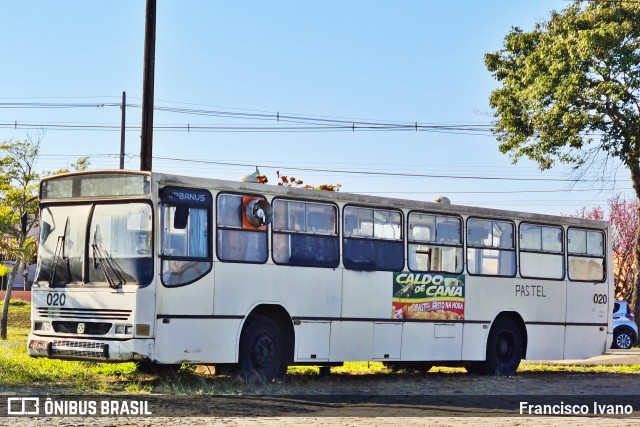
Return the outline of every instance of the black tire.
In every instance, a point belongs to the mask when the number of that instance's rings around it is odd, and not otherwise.
[[[465,367],[468,373],[483,375],[510,376],[515,374],[522,358],[523,342],[523,338],[520,330],[515,321],[510,318],[503,317],[496,320],[491,328],[487,342],[486,359],[484,362],[473,362]]]
[[[614,340],[613,338],[612,348],[617,349],[628,349],[632,347],[634,340],[635,342],[634,336],[630,329],[626,328],[619,328],[614,331]]]
[[[268,316],[258,315],[251,319],[242,334],[240,341],[239,365],[241,373],[247,383],[261,383],[284,379],[287,367],[285,352],[285,343],[277,323]]]

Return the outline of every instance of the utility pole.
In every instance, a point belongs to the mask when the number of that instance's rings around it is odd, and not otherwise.
[[[152,171],[152,154],[154,91],[155,46],[156,32],[156,0],[147,0],[146,7],[145,39],[144,56],[144,68],[143,89],[142,112],[140,169],[143,171]]]
[[[122,112],[121,117],[121,133],[120,156],[120,163],[119,165],[121,170],[124,169],[125,144],[125,132],[126,110],[126,92],[123,91],[122,96],[122,104],[121,108]]]

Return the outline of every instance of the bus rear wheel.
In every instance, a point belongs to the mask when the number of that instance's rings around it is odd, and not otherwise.
[[[257,314],[246,327],[241,336],[239,362],[240,371],[246,382],[255,383],[269,382],[283,379],[286,373],[287,366],[284,351],[284,340],[276,322],[269,317]]]
[[[490,374],[501,376],[510,376],[514,375],[521,361],[523,341],[519,327],[511,318],[504,317],[497,319],[490,331],[487,346],[487,356],[486,365]]]
[[[523,345],[523,340],[521,332],[518,326],[513,319],[507,317],[503,317],[496,320],[491,328],[487,342],[486,359],[484,362],[473,362],[466,366],[467,372],[474,374],[504,376],[510,376],[514,375],[521,361]]]

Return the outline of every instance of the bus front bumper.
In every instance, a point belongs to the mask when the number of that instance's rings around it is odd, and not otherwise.
[[[73,337],[62,337],[38,336],[31,333],[28,338],[28,354],[32,357],[43,357],[68,360],[87,360],[109,362],[123,362],[149,359],[153,351],[153,340],[132,338],[125,340],[109,340],[89,339]]]

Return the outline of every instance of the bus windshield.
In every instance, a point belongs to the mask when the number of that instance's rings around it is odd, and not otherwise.
[[[42,217],[39,248],[40,254],[37,282],[54,287],[61,287],[87,284],[116,287],[127,284],[148,284],[152,278],[152,215],[151,205],[146,203],[105,203],[61,206],[47,206],[42,208]]]

